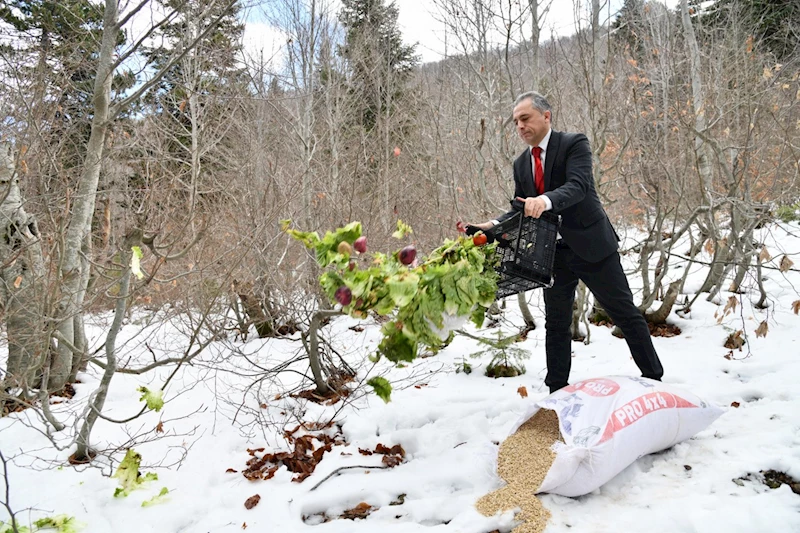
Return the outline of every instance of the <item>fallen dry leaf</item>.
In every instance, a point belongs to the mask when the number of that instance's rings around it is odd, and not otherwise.
[[[526,398],[528,395],[527,390],[525,386],[521,386],[517,389],[517,393],[523,398]]]
[[[18,276],[15,280],[13,284],[15,288],[19,288],[23,279],[23,277],[22,276]]]
[[[248,526],[247,526],[246,522],[242,522],[244,523],[242,524],[241,529],[247,529]]]
[[[226,471],[226,473],[237,473],[238,471],[232,468],[228,468]]]
[[[731,407],[738,408],[740,405],[740,403],[736,401],[734,401],[731,403]]]
[[[780,262],[779,269],[782,273],[784,273],[791,269],[794,264],[788,257],[789,256],[784,255]]]
[[[766,321],[762,321],[758,327],[755,331],[757,339],[759,337],[766,337],[766,336],[768,332],[768,325]]]
[[[794,314],[800,314],[800,300],[796,300],[791,304]]]
[[[723,314],[727,315],[729,311],[731,312],[735,312],[738,302],[736,296],[730,296],[723,311]]]
[[[362,502],[358,504],[358,505],[351,509],[345,510],[340,518],[355,520],[353,519],[362,519],[367,517],[374,508],[366,502]]]
[[[256,494],[246,500],[244,504],[247,510],[251,509],[257,505],[259,503],[260,499],[260,495]]]
[[[742,337],[743,331],[738,329],[736,332],[732,333],[727,337],[723,347],[730,349],[739,349],[746,343]]]

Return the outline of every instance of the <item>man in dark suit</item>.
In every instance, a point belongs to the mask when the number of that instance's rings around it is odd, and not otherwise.
[[[546,321],[546,357],[548,370],[545,382],[552,392],[568,385],[571,362],[571,336],[570,329],[575,290],[579,279],[583,281],[614,322],[622,330],[634,360],[645,377],[661,380],[663,369],[652,343],[646,321],[636,306],[618,255],[618,237],[596,193],[592,171],[592,154],[588,140],[584,134],[558,132],[551,129],[552,110],[546,99],[536,91],[520,94],[515,103],[513,117],[519,136],[530,146],[514,162],[515,197],[524,203],[524,216],[540,217],[544,211],[552,210],[561,216],[562,221],[557,242],[554,266],[554,286],[544,290]],[[483,230],[490,230],[495,224],[512,216],[513,210],[494,221],[473,225]]]

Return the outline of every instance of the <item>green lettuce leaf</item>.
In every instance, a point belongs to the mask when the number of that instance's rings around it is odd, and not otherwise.
[[[392,233],[392,237],[398,239],[402,239],[408,235],[413,233],[411,226],[405,223],[398,219],[397,223],[397,227],[396,231]]]
[[[148,481],[153,481],[159,479],[155,473],[148,473],[142,476],[139,471],[141,459],[141,455],[132,449],[128,449],[125,457],[112,477],[120,479],[120,486],[115,490],[114,497],[126,497],[131,491],[136,489]]]
[[[397,307],[404,307],[409,304],[417,293],[419,281],[420,279],[418,275],[412,272],[407,272],[395,277],[392,277],[386,282],[386,286],[392,299]]]
[[[142,249],[138,246],[132,246],[131,267],[131,271],[138,279],[142,279],[145,276],[141,270],[140,262],[143,257]]]
[[[167,498],[165,498],[169,491],[166,486],[162,488],[159,494],[149,499],[142,502],[141,507],[147,507],[163,502],[167,501]]]
[[[163,391],[159,389],[152,391],[143,386],[136,389],[143,394],[142,395],[139,401],[145,401],[148,408],[157,412],[161,410],[164,404],[163,397]]]
[[[73,517],[62,514],[51,517],[47,517],[35,521],[34,526],[38,529],[54,529],[59,533],[77,533],[83,526]],[[23,533],[21,529],[19,533]]]
[[[391,385],[385,378],[381,377],[374,377],[368,380],[367,384],[372,387],[377,395],[387,403],[392,399],[390,398],[392,389]]]

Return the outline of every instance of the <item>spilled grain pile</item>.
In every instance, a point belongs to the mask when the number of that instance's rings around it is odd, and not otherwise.
[[[513,530],[513,533],[542,533],[551,515],[535,495],[555,459],[555,454],[551,449],[556,440],[561,440],[557,415],[553,410],[540,409],[533,417],[520,426],[518,430],[501,444],[498,457],[498,473],[509,485],[483,496],[476,504],[477,510],[486,516],[520,507],[521,511],[514,518],[525,522]]]

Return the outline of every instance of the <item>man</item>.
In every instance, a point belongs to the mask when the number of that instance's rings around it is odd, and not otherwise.
[[[571,336],[570,329],[575,290],[579,279],[583,281],[617,326],[622,330],[633,357],[644,377],[661,380],[663,369],[652,343],[646,321],[633,302],[633,297],[618,254],[618,238],[597,196],[592,171],[592,153],[586,135],[560,132],[551,129],[552,110],[546,99],[537,92],[526,92],[516,99],[513,117],[519,136],[530,146],[514,162],[515,197],[524,203],[524,216],[540,217],[544,211],[552,210],[562,217],[554,264],[554,286],[544,290],[546,321],[546,358],[548,371],[545,381],[551,393],[568,385],[571,362]],[[483,230],[489,230],[497,223],[514,215],[513,211],[502,215],[498,220],[472,225]]]

